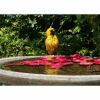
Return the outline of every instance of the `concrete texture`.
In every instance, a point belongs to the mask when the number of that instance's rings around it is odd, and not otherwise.
[[[0,82],[1,82],[8,85],[100,85],[100,75],[52,75],[36,74],[25,73],[17,72],[9,71],[0,69]],[[2,58],[0,60],[0,64],[3,64],[10,61],[15,61],[19,60],[28,59],[39,57],[41,56],[18,56],[20,57],[16,57]]]

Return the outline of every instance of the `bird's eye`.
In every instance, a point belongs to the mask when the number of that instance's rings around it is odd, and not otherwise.
[[[54,35],[55,31],[56,30],[51,30],[51,35]]]

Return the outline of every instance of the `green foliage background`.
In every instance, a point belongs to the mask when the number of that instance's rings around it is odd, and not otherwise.
[[[16,56],[20,56],[25,55],[23,56],[32,55],[30,56],[37,55],[45,55],[46,53],[44,41],[45,41],[45,32],[50,26],[54,27],[59,38],[60,43],[57,54],[62,55],[60,54],[67,55],[75,53],[81,53],[82,55],[95,56],[100,56],[100,15],[44,15],[40,14],[42,15],[0,15],[0,57]]]

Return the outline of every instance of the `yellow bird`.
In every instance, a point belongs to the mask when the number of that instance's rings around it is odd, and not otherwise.
[[[46,49],[48,53],[48,54],[52,55],[56,53],[57,52],[58,44],[59,46],[59,41],[54,29],[54,28],[51,27],[47,29],[46,34],[46,38],[45,43]]]

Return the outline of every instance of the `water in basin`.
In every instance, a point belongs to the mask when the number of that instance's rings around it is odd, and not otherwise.
[[[50,56],[52,57],[43,56],[43,57],[31,59],[16,61],[6,63],[2,65],[1,64],[1,69],[14,71],[17,72],[31,73],[36,74],[46,74],[61,75],[91,75],[100,74],[100,67],[99,63],[97,64],[96,65],[96,60],[99,60],[99,58],[94,60],[95,59],[88,57],[83,57],[82,55],[80,59],[80,57],[76,57],[76,60],[74,56]]]

